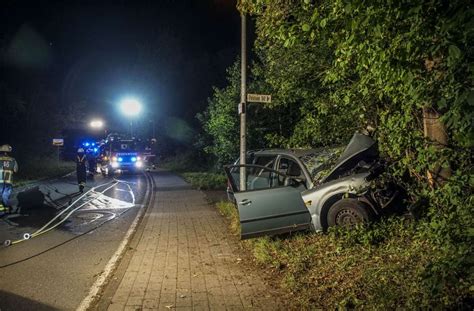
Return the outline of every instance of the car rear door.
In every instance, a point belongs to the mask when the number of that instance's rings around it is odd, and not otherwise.
[[[286,176],[277,176],[282,174],[268,167],[256,165],[235,165],[224,168],[231,184],[237,204],[241,226],[241,238],[245,239],[260,236],[277,234],[302,230],[306,229],[310,227],[311,218],[309,212],[304,203],[301,194],[301,188],[297,185],[284,186],[279,180],[284,180]],[[239,187],[240,167],[245,167],[247,180],[246,179],[247,191],[240,191]]]

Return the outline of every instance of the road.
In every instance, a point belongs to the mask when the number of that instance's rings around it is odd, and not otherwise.
[[[42,182],[38,184],[17,190],[14,201],[21,206],[20,213],[17,217],[3,218],[0,222],[0,242],[13,243],[9,246],[0,246],[0,310],[33,310],[75,309],[88,294],[96,279],[116,252],[138,213],[144,209],[151,191],[151,179],[147,174],[129,175],[124,174],[111,178],[97,176],[89,182],[84,194],[78,194],[74,174],[59,179]],[[24,241],[25,234],[34,236]]]

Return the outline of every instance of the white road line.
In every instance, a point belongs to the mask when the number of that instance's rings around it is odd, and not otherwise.
[[[79,311],[84,311],[88,310],[95,298],[98,294],[106,282],[106,281],[115,269],[118,262],[125,250],[133,233],[134,233],[141,217],[145,211],[145,208],[140,208],[133,222],[126,233],[124,238],[118,248],[105,267],[103,272],[99,276],[94,283],[90,289],[88,294],[82,301],[76,310]],[[145,194],[145,199],[148,198],[149,193],[152,189],[152,184],[150,184]]]

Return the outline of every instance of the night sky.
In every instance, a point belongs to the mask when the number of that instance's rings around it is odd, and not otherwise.
[[[142,118],[162,118],[175,117],[196,126],[195,114],[205,108],[207,99],[212,93],[212,85],[223,86],[225,82],[225,69],[233,63],[239,52],[239,17],[234,1],[217,0],[105,1],[37,1],[33,2],[6,0],[1,3],[2,32],[0,39],[2,58],[0,80],[19,89],[28,88],[32,80],[59,94],[62,105],[68,105],[73,102],[82,102],[87,109],[86,116],[101,116],[110,124],[120,124],[121,118],[117,110],[117,103],[123,96],[135,96],[144,103],[146,112]]]

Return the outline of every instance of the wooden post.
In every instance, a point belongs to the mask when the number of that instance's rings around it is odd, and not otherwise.
[[[423,107],[423,116],[424,136],[436,146],[436,148],[442,149],[447,146],[448,142],[448,136],[444,125],[439,118],[441,117],[440,113],[431,107]],[[434,187],[441,185],[450,177],[452,172],[450,168],[443,168],[440,162],[433,170],[427,172],[428,180],[431,186]]]

